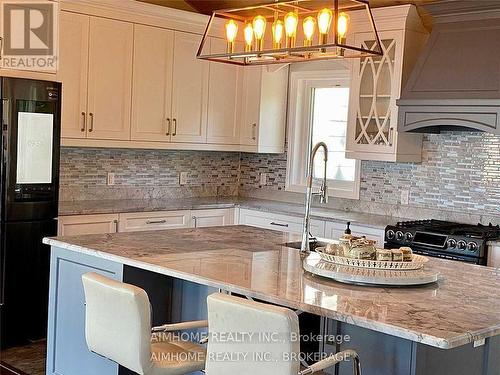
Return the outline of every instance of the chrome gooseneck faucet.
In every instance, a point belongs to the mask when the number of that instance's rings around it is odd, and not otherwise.
[[[323,142],[319,142],[312,148],[309,164],[305,205],[305,214],[303,228],[301,248],[301,252],[309,252],[310,215],[312,199],[313,195],[320,195],[320,203],[328,203],[327,171],[328,151],[327,145]],[[324,150],[324,175],[322,184],[319,193],[313,193],[312,190],[314,167],[314,159],[317,152],[321,146]]]

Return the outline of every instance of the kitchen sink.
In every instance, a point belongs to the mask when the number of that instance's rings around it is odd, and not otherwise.
[[[325,247],[327,244],[327,242],[320,241],[314,240],[315,241],[310,241],[309,244],[310,251],[314,251],[316,248],[321,247]],[[284,246],[301,250],[301,241],[295,241],[293,242],[288,242],[283,244]]]

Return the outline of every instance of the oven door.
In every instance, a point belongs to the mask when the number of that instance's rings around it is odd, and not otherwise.
[[[412,250],[414,253],[430,257],[434,257],[459,261],[473,264],[477,264],[486,265],[483,258],[474,257],[470,257],[461,255],[428,249],[424,249],[417,247],[412,246]]]

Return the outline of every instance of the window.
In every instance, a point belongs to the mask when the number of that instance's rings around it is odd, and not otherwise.
[[[359,198],[359,177],[360,161],[345,158],[346,139],[349,105],[349,71],[345,69],[331,71],[305,72],[297,71],[291,73],[290,94],[289,132],[287,180],[287,191],[304,192],[310,153],[313,145],[321,141],[326,143],[328,147],[328,155],[327,176],[330,196],[349,198]],[[324,164],[323,159],[323,150],[319,149],[314,164],[314,178],[317,185],[323,177]]]

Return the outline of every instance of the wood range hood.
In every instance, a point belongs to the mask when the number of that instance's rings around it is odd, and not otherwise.
[[[439,133],[444,130],[482,131],[500,135],[500,2],[476,2],[450,1],[454,6],[451,15],[443,5],[428,6],[429,12],[433,15],[435,23],[428,42],[418,60],[397,103],[399,110],[398,131],[429,133]],[[482,9],[470,8],[474,3],[483,5]]]

